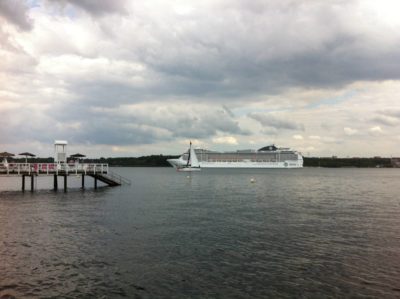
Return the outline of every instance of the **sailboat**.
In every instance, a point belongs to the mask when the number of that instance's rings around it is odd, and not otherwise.
[[[199,171],[201,170],[199,162],[196,155],[195,151],[192,147],[192,143],[190,141],[189,153],[187,161],[187,164],[176,169],[179,171]]]

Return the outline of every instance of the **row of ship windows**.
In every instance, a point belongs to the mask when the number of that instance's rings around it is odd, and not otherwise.
[[[287,160],[297,160],[299,156],[295,155],[287,155],[281,154],[283,155],[260,155],[256,156],[252,155],[236,157],[236,156],[208,156],[197,155],[197,158],[200,160],[236,160],[234,161],[240,160],[238,161],[245,160],[265,160],[269,161],[274,160],[282,160],[280,161]]]
[[[222,160],[214,159],[210,159],[207,161],[203,161],[206,162],[249,162],[247,161],[254,162],[279,162],[276,160],[268,160],[252,159],[247,160],[249,161],[239,160]]]
[[[198,160],[201,161],[207,161],[214,162],[216,161],[233,162],[249,161],[256,162],[265,162],[288,161],[297,161],[298,157],[294,155],[289,155],[285,156],[281,155],[283,156],[265,157],[257,157],[259,158],[251,157],[242,157],[239,159],[235,157],[207,157],[197,156]],[[188,160],[188,156],[183,154],[182,159],[184,160]]]
[[[243,160],[225,159],[211,159],[205,160],[199,159],[199,162],[235,162],[233,163],[242,162],[279,162],[283,162],[287,160],[278,160],[272,159],[268,160],[264,159],[249,159]],[[184,157],[183,160],[187,161],[187,158]]]

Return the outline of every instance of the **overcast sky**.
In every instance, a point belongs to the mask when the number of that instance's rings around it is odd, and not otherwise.
[[[190,139],[198,147],[219,150],[258,148],[270,144],[299,150],[306,156],[400,156],[400,2],[395,0],[307,0],[253,1],[241,0],[170,0],[0,0],[0,151],[20,152],[30,151],[41,156],[52,156],[54,139],[64,139],[69,141],[69,153],[82,152],[92,157],[109,156],[135,156],[153,154],[178,154],[186,150]]]

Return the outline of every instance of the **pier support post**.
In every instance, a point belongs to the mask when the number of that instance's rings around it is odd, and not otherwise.
[[[81,181],[82,189],[86,188],[85,187],[85,176],[83,172],[81,180],[82,182]]]
[[[53,190],[56,191],[58,190],[58,178],[57,174],[54,174],[54,181],[53,186],[54,186]]]
[[[31,192],[35,191],[34,190],[34,176],[35,175],[31,174]]]
[[[24,193],[25,189],[25,175],[22,175],[22,190]]]
[[[64,178],[64,192],[67,192],[67,176],[65,173]]]
[[[95,175],[94,180],[94,188],[97,189],[97,178]]]

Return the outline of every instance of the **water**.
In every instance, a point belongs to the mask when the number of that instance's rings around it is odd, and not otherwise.
[[[46,191],[52,186],[51,180],[41,179],[36,184],[40,190],[35,193],[3,190],[20,188],[20,179],[0,178],[0,254],[0,295],[10,294],[18,298],[84,297],[101,298],[287,298],[299,297],[310,298],[347,297],[400,298],[400,204],[399,191],[400,171],[396,169],[327,169],[263,170],[210,170],[192,174],[175,172],[172,168],[117,168],[116,172],[131,179],[133,186],[79,190],[80,178],[71,178],[68,184],[72,187],[67,193]],[[88,188],[94,183],[86,179]]]

